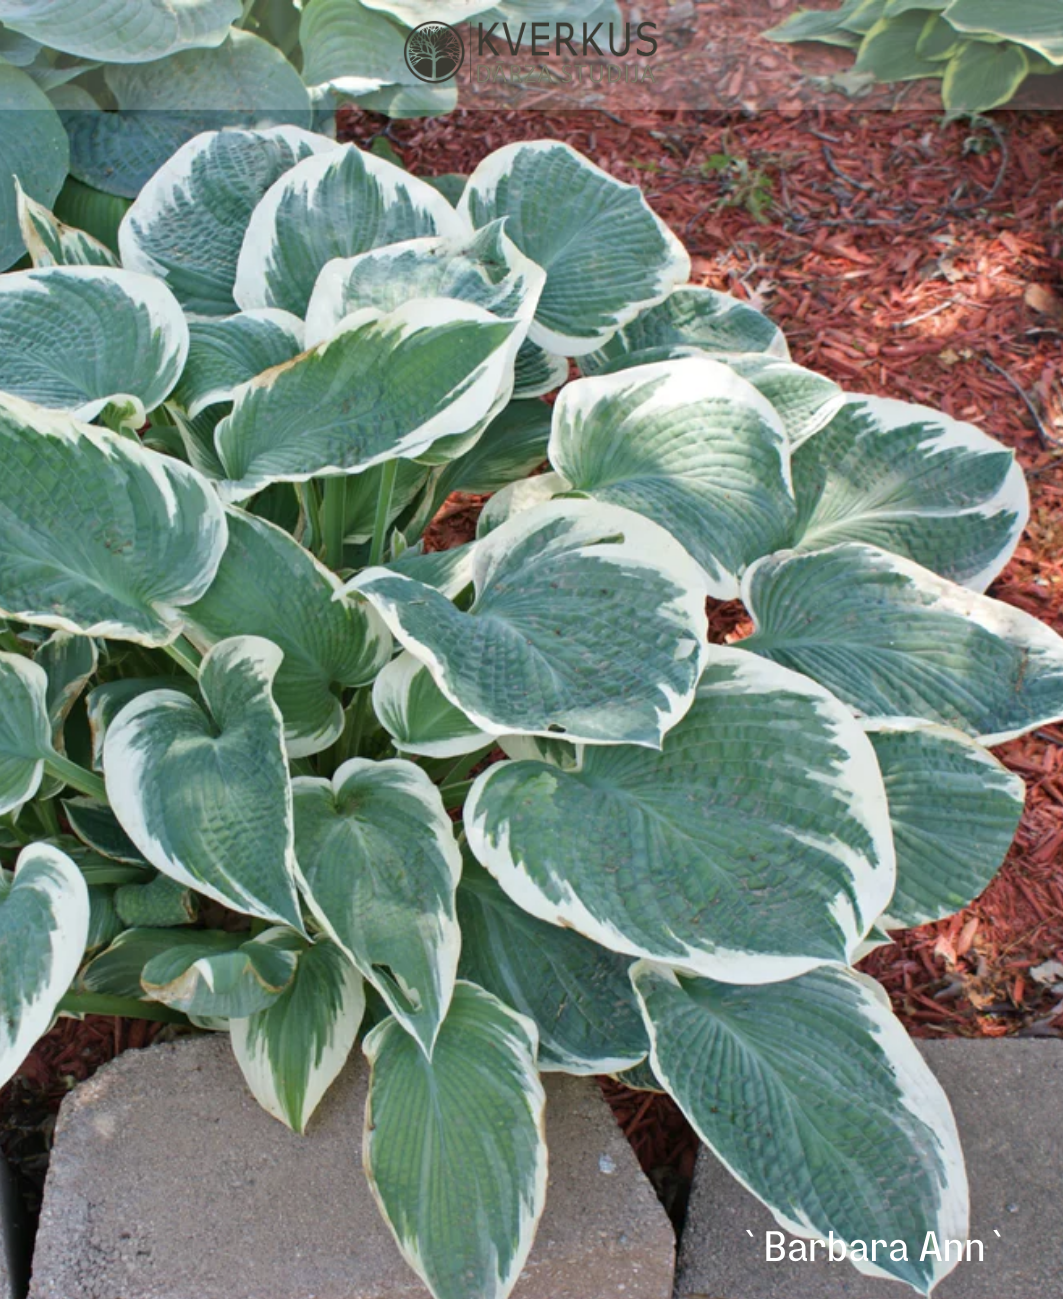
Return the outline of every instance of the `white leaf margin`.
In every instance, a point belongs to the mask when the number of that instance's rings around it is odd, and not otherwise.
[[[535,321],[529,332],[529,339],[548,352],[566,357],[576,357],[598,349],[621,328],[646,309],[664,301],[676,287],[686,282],[691,274],[691,262],[689,253],[671,229],[650,207],[639,187],[623,183],[563,141],[552,139],[513,142],[498,149],[483,158],[469,177],[457,208],[459,215],[471,224],[470,209],[471,195],[475,192],[482,202],[492,204],[500,182],[511,171],[514,158],[521,153],[545,153],[560,149],[568,153],[585,169],[604,180],[614,189],[636,191],[646,214],[655,222],[663,238],[668,256],[648,297],[634,300],[613,313],[612,325],[591,337],[564,335]]]
[[[492,994],[469,981],[458,980],[456,986],[474,989],[479,997],[494,1003],[495,1008],[513,1022],[513,1029],[503,1034],[503,1044],[511,1046],[514,1058],[519,1060],[525,1055],[531,1060],[531,1067],[523,1067],[524,1095],[540,1138],[537,1148],[538,1155],[530,1202],[521,1197],[520,1240],[508,1270],[498,1273],[496,1289],[492,1295],[484,1295],[481,1299],[507,1299],[528,1260],[546,1201],[549,1167],[546,1126],[546,1095],[536,1061],[539,1043],[538,1027],[530,1018],[514,1010]],[[428,1273],[414,1238],[400,1236],[392,1223],[372,1172],[373,1125],[372,1116],[372,1088],[371,1083],[366,1103],[363,1131],[363,1166],[371,1193],[403,1256],[427,1287]],[[397,1022],[389,1018],[376,1025],[363,1039],[362,1050],[372,1070],[380,1051],[385,1035],[397,1028]]]
[[[1010,449],[974,424],[954,418],[939,410],[916,403],[869,394],[846,393],[835,414],[849,406],[864,406],[879,425],[876,436],[887,437],[891,431],[923,421],[931,427],[918,448],[932,456],[958,448],[977,454],[1005,453]],[[987,518],[1012,510],[1016,519],[999,554],[979,572],[964,580],[962,586],[983,593],[1009,562],[1029,521],[1030,509],[1029,489],[1022,468],[1013,452],[1011,467],[997,492],[977,506],[965,508],[946,506],[936,510],[903,506],[895,512],[896,517]],[[807,531],[797,542],[801,549],[818,549],[830,544],[829,535],[832,529],[829,523],[824,529]],[[814,438],[830,425],[826,422],[799,444],[814,451]],[[870,517],[878,519],[888,517],[889,512],[874,509]],[[838,522],[842,529],[852,523],[852,516],[846,516]]]
[[[504,564],[507,551],[554,518],[567,519],[573,531],[584,530],[589,539],[594,532],[623,533],[623,542],[606,544],[591,541],[587,549],[594,551],[594,558],[624,569],[655,573],[673,582],[681,594],[660,608],[681,616],[690,628],[689,653],[697,655],[697,679],[701,676],[709,657],[704,601],[707,593],[701,567],[664,528],[627,508],[586,500],[556,500],[523,511],[477,542],[471,555],[472,576],[477,596],[490,581],[496,570]],[[374,604],[396,641],[427,666],[441,692],[485,734],[494,737],[509,734],[539,735],[556,739],[556,733],[502,725],[461,703],[446,682],[446,665],[430,647],[419,642],[402,627],[396,602],[369,589],[378,578],[397,579],[410,585],[412,596],[423,584],[383,566],[362,569],[343,589],[362,594]],[[656,708],[658,731],[662,736],[683,717],[693,702],[696,686],[686,695],[678,695],[662,684],[667,705]],[[615,742],[569,734],[564,737],[572,743],[609,744]]]
[[[830,902],[830,913],[845,936],[847,954],[851,961],[892,896],[896,885],[896,856],[884,783],[873,748],[859,719],[833,695],[808,677],[737,648],[711,646],[710,661],[729,663],[736,672],[730,688],[740,686],[757,695],[787,689],[811,699],[818,715],[829,725],[839,748],[846,754],[832,783],[835,788],[848,791],[850,814],[870,835],[878,865],[827,838],[816,843],[848,869],[858,908],[853,908],[842,890]],[[547,898],[511,851],[505,827],[494,844],[485,832],[486,816],[481,806],[492,779],[509,764],[497,762],[477,777],[465,801],[463,821],[470,849],[512,901],[528,913],[548,923],[572,928],[608,949],[636,959],[660,962],[690,975],[711,978],[722,983],[760,985],[794,978],[825,964],[821,958],[769,954],[716,945],[710,954],[687,945],[687,960],[654,951],[629,939],[619,928],[592,914],[566,882],[555,878],[565,891],[561,904]],[[531,760],[550,761],[548,756],[529,753]]]
[[[421,824],[430,830],[440,856],[448,869],[453,890],[457,889],[462,870],[461,850],[454,836],[453,825],[446,813],[438,789],[420,767],[405,759],[374,760],[352,757],[340,765],[331,777],[294,777],[292,789],[326,789],[338,797],[349,777],[365,772],[388,772],[390,786],[419,803],[425,814]],[[433,946],[438,958],[433,970],[442,1024],[453,993],[461,947],[461,934],[456,915],[422,912],[422,936],[429,946],[434,935],[440,940]],[[301,891],[309,909],[327,935],[364,978],[374,986],[388,1004],[390,1012],[416,1040],[421,1040],[407,1020],[394,1006],[387,988],[344,942],[313,895],[313,891],[300,870]],[[392,969],[393,976],[407,995],[412,991],[404,985],[397,970]]]
[[[938,1135],[946,1193],[939,1234],[941,1239],[966,1239],[969,1220],[969,1193],[965,1164],[956,1123],[948,1097],[899,1020],[894,1016],[888,996],[875,980],[855,970],[844,971],[866,994],[867,1027],[894,1069],[894,1077],[902,1097],[902,1107]],[[675,970],[648,960],[639,960],[628,971],[650,1038],[650,1061],[657,1077],[674,1098],[677,1084],[663,1067],[658,1052],[657,1035],[638,981],[654,977],[680,986]],[[825,1237],[806,1219],[791,1218],[787,1213],[766,1202],[713,1145],[690,1113],[686,1115],[698,1136],[743,1187],[769,1209],[779,1226],[794,1236],[823,1241]],[[893,1281],[897,1279],[868,1260],[849,1259],[863,1275]],[[939,1260],[931,1289],[951,1271],[957,1260]]]
[[[17,860],[11,890],[30,889],[37,891],[49,904],[55,923],[47,938],[51,966],[47,983],[38,989],[30,1000],[23,1002],[17,1027],[4,1015],[0,1015],[0,1087],[11,1078],[38,1039],[48,1030],[60,1001],[75,977],[87,943],[89,922],[89,896],[84,877],[72,860],[61,850],[47,843],[36,843],[23,849]]]

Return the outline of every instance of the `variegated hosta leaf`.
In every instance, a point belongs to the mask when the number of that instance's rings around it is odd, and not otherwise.
[[[53,633],[40,646],[34,656],[34,662],[45,671],[47,677],[46,706],[52,746],[60,754],[65,753],[64,725],[71,710],[97,669],[98,655],[95,641],[91,638],[58,631]],[[41,783],[38,796],[45,799],[53,797],[64,787],[65,781],[59,777],[48,775]]]
[[[220,489],[232,499],[244,499],[271,481],[302,481],[320,474],[357,473],[390,459],[422,457],[440,439],[473,437],[507,400],[512,381],[513,355],[520,341],[521,327],[471,304],[440,299],[412,301],[384,316],[369,311],[351,316],[334,337],[243,386],[236,394],[234,409],[215,429],[216,447],[229,479]]]
[[[300,951],[306,943],[290,929],[274,928],[249,941],[244,934],[225,934],[230,942],[223,947],[213,936],[219,931],[203,931],[210,939],[199,948],[189,943],[152,957],[142,968],[141,983],[149,998],[189,1014],[233,1019],[246,1018],[275,1004],[294,978]]]
[[[89,897],[84,878],[70,857],[50,844],[37,843],[20,852],[13,879],[6,871],[0,871],[0,1086],[8,1082],[36,1041],[48,1030],[60,1000],[75,976],[88,939]]]
[[[298,1133],[303,1133],[315,1109],[343,1067],[354,1044],[364,1014],[365,996],[361,977],[340,949],[326,938],[311,945],[302,944],[293,980],[276,1003],[250,1017],[231,1020],[229,1027],[234,1054],[250,1090],[263,1109]]]
[[[156,957],[184,948],[196,953],[229,951],[247,937],[242,934],[231,934],[221,930],[195,930],[183,928],[132,928],[120,933],[106,950],[95,957],[84,967],[78,981],[79,989],[89,992],[147,1000],[147,995],[141,982],[141,974],[146,965]]]
[[[481,539],[520,513],[553,500],[555,496],[563,496],[569,490],[570,484],[563,476],[551,471],[515,481],[495,493],[485,504],[477,520],[477,538]],[[704,585],[706,578],[702,569],[699,581]]]
[[[555,139],[509,144],[484,158],[470,177],[457,209],[478,228],[504,216],[507,236],[529,257],[547,271],[547,278],[529,335],[534,343],[562,355],[582,355],[595,349],[646,306],[659,302],[690,274],[690,259],[679,241],[650,208],[638,187],[621,183],[566,144]]]
[[[621,746],[586,749],[576,772],[536,761],[496,764],[478,778],[465,805],[465,825],[471,849],[519,906],[550,923],[570,926],[612,950],[665,961],[726,982],[759,983],[791,978],[826,960],[847,961],[894,891],[894,858],[886,800],[873,749],[849,710],[813,683],[736,649],[714,648],[690,713],[666,738],[661,753]]]
[[[945,10],[946,20],[959,30],[977,36],[987,33],[1018,43],[1035,51],[1053,64],[1063,65],[1063,30],[1057,4],[1052,0],[1016,0],[1004,7],[996,0],[952,0]]]
[[[86,708],[92,741],[93,769],[103,771],[103,749],[108,727],[121,710],[132,700],[152,690],[167,689],[179,691],[193,698],[197,696],[196,685],[190,677],[182,675],[172,677],[161,676],[149,678],[123,677],[97,685],[89,693],[86,700]]]
[[[648,1040],[628,976],[629,961],[568,929],[544,923],[517,906],[475,862],[466,859],[457,898],[462,935],[461,976],[479,985],[537,1024],[540,1042],[538,1060],[540,1070],[582,1074],[616,1073],[643,1060],[648,1052]]]
[[[238,310],[233,293],[238,258],[251,213],[272,184],[301,159],[338,148],[334,141],[289,125],[259,130],[230,129],[203,133],[182,146],[145,186],[123,220],[119,232],[119,248],[124,266],[163,278],[186,311],[200,315],[227,316]]]
[[[374,711],[399,752],[435,758],[455,757],[475,752],[493,742],[493,737],[480,729],[440,691],[426,666],[407,651],[403,651],[380,672],[373,685],[372,699]]]
[[[962,732],[912,718],[870,723],[868,729],[885,785],[897,857],[897,881],[894,894],[878,923],[883,928],[911,927],[940,919],[968,906],[988,885],[1004,859],[1021,818],[1025,795],[1024,781]]]
[[[63,810],[73,832],[82,843],[101,855],[115,861],[144,867],[147,874],[147,863],[123,830],[109,805],[86,797],[63,799]]]
[[[380,464],[372,469],[347,477],[345,499],[346,508],[345,543],[352,544],[368,543],[372,537],[385,466]],[[418,497],[428,482],[432,472],[430,468],[415,461],[399,460],[395,467],[388,521],[389,529],[395,522]],[[254,508],[259,508],[256,500]]]
[[[15,189],[19,224],[24,242],[34,267],[39,268],[60,265],[73,265],[118,266],[118,260],[109,248],[84,231],[63,223],[43,204],[30,197],[15,179]]]
[[[460,981],[430,1061],[394,1019],[386,1019],[367,1035],[362,1046],[372,1066],[362,1159],[372,1191],[406,1261],[438,1299],[507,1299],[526,1261],[545,1202],[547,1166],[544,1120],[545,1095],[536,1069],[537,1034],[533,1024],[472,983]]]
[[[976,40],[959,44],[945,68],[942,84],[942,102],[950,113],[981,113],[1005,104],[1010,101],[1030,72],[1030,59],[1027,51],[1018,45]],[[959,40],[949,23],[941,23],[946,32],[952,32],[954,39]],[[1059,63],[1063,64],[1063,37],[1059,42]]]
[[[145,882],[131,882],[116,889],[114,897],[115,910],[124,925],[158,928],[191,924],[198,919],[198,900],[193,892],[165,875],[156,873],[153,878]]]
[[[954,584],[908,560],[868,546],[845,544],[806,554],[787,551],[760,561],[745,574],[742,597],[757,629],[741,646],[816,679],[856,710],[871,718],[916,717],[959,728],[991,747],[1063,716],[1063,639],[1033,616]]]
[[[218,45],[241,14],[238,0],[102,0],[6,0],[3,11],[3,24],[57,50],[98,61],[144,63],[162,58],[180,48]]]
[[[542,396],[553,391],[566,381],[569,371],[568,358],[548,352],[526,338],[519,349],[515,364],[514,398],[532,398]]]
[[[475,304],[503,319],[531,322],[545,279],[544,271],[522,253],[504,233],[504,223],[499,220],[474,233],[413,239],[328,262],[318,276],[306,312],[307,347],[329,338],[348,314],[369,308],[385,314],[414,299],[442,297]]]
[[[652,1067],[704,1141],[737,1178],[770,1208],[779,1225],[797,1235],[825,1240],[831,1231],[841,1242],[904,1241],[905,1260],[878,1250],[876,1266],[856,1251],[849,1256],[862,1274],[902,1280],[924,1295],[956,1264],[927,1254],[923,1247],[930,1230],[940,1239],[966,1239],[968,1219],[967,1183],[956,1127],[946,1095],[891,1010],[885,994],[871,979],[845,968],[823,967],[786,982],[759,987],[739,987],[677,976],[673,971],[641,961],[631,973],[652,1036]]]
[[[47,712],[53,735],[57,737],[72,707],[97,669],[98,655],[95,640],[85,636],[77,636],[64,632],[53,632],[38,649],[33,660],[46,672],[48,683],[46,695]]]
[[[339,580],[282,529],[242,511],[228,511],[229,544],[211,587],[200,600],[183,611],[184,624],[194,642],[204,647],[230,636],[249,634],[269,638],[284,652],[271,691],[284,719],[288,755],[298,757],[318,752],[336,740],[343,728],[343,711],[337,688],[368,684],[391,657],[392,639],[375,611],[344,596]]]
[[[404,61],[403,50],[408,31],[385,14],[368,8],[357,0],[310,0],[303,6],[299,26],[299,45],[303,55],[302,76],[307,85],[317,92],[332,90],[342,99],[359,98],[374,91],[412,81],[413,77]]]
[[[187,362],[171,398],[193,418],[211,405],[232,400],[236,388],[265,371],[288,361],[304,349],[303,321],[289,313],[271,309],[262,309],[230,316],[191,320],[189,327],[190,341]]]
[[[240,912],[303,929],[297,896],[290,786],[282,733],[282,718],[270,691],[283,655],[275,645],[256,636],[241,636],[217,643],[203,660],[198,680],[205,707],[176,690],[151,691],[129,702],[108,727],[104,747],[104,769],[109,801],[126,832],[147,860],[164,874]]]
[[[382,995],[395,1016],[429,1055],[452,994],[461,940],[455,916],[454,895],[461,872],[461,856],[439,792],[420,768],[405,760],[378,762],[354,758],[341,765],[331,780],[301,777],[293,781],[297,854],[311,908],[332,937]]]
[[[699,568],[665,530],[628,510],[596,502],[556,501],[528,510],[502,525],[476,546],[472,559],[475,599],[466,613],[430,587],[382,568],[365,569],[349,586],[370,598],[399,642],[427,665],[443,694],[485,732],[563,735],[569,740],[594,744],[626,742],[655,747],[690,706],[706,653],[703,582]]]
[[[224,511],[207,482],[183,463],[141,448],[136,442],[9,397],[0,397],[0,455],[5,469],[0,476],[0,616],[77,633],[130,640],[149,645],[165,644],[177,636],[176,608],[197,600],[211,583],[227,541]]]
[[[531,400],[514,400],[509,403],[487,427],[472,449],[446,467],[437,487],[440,503],[453,491],[488,494],[495,492],[517,480],[523,481],[546,459],[551,427],[551,407],[542,402]]]
[[[347,145],[301,161],[271,186],[253,213],[245,235],[238,265],[234,295],[241,308],[274,306],[303,317],[320,270],[332,259],[349,257],[386,244],[434,234],[459,238],[468,234],[468,226],[435,189],[382,158]]]
[[[817,549],[844,541],[859,541],[901,554],[948,578],[983,591],[1009,561],[1029,516],[1029,497],[1023,473],[1012,451],[974,427],[929,408],[889,399],[851,396],[829,425],[803,444],[793,457],[794,490],[799,510],[795,536],[800,549]]]
[[[257,127],[259,120],[267,129],[281,125],[309,128],[312,118],[309,95],[296,70],[280,50],[254,33],[236,27],[226,32],[223,42],[207,48],[204,44],[168,55],[165,62],[108,63],[104,68],[105,81],[122,113],[158,113],[186,119],[187,129],[223,120],[227,126]]]
[[[391,15],[408,28],[415,28],[428,19],[456,27],[493,8],[493,0],[433,0],[429,5],[423,0],[365,0],[366,7]]]
[[[42,204],[52,205],[62,187],[69,165],[69,146],[62,122],[48,98],[28,73],[0,58],[0,120],[5,128],[0,132],[0,270],[5,270],[22,256],[25,246],[19,223],[16,193],[16,178],[26,192]]]
[[[475,542],[442,551],[424,553],[410,547],[387,565],[388,570],[410,577],[445,594],[449,599],[454,599],[471,586],[473,579],[472,557],[475,552]]]
[[[787,544],[796,512],[790,486],[789,447],[783,427],[770,403],[726,366],[705,357],[689,357],[576,381],[564,388],[555,405],[549,451],[551,463],[575,491],[647,515],[673,535],[704,569],[706,590],[718,599],[738,596],[738,574],[752,561]]]
[[[798,365],[787,359],[767,353],[721,353],[717,358],[749,382],[771,403],[783,424],[792,450],[830,422],[844,403],[845,395],[838,385],[824,376]]]
[[[134,428],[144,423],[145,413],[160,404],[176,382],[186,361],[189,331],[179,305],[167,288],[155,279],[126,270],[95,266],[55,266],[0,276],[0,390],[55,410],[62,410],[89,421],[110,402],[129,407],[126,422]]]
[[[606,368],[614,368],[666,359],[679,347],[693,347],[712,353],[759,353],[788,360],[789,350],[783,332],[763,314],[742,300],[712,289],[687,284],[675,289],[664,301],[643,311],[621,329],[598,350],[580,358],[579,365],[585,375]]]
[[[35,795],[41,783],[44,760],[51,750],[51,731],[47,703],[48,677],[41,666],[18,654],[0,653],[0,815],[14,812]]]

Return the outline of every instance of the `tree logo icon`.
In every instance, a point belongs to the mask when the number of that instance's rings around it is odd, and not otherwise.
[[[421,24],[411,31],[405,42],[405,61],[409,69],[418,79],[430,83],[441,83],[454,77],[462,65],[465,54],[464,44],[458,32],[448,25],[437,21],[430,21]]]

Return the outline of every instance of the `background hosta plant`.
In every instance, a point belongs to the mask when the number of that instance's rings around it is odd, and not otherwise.
[[[949,1105],[876,986],[852,966],[888,929],[940,919],[972,901],[1002,861],[1022,808],[1022,786],[985,747],[1063,716],[1063,640],[1033,618],[983,594],[1015,549],[1029,505],[1013,454],[974,427],[920,406],[849,393],[791,361],[782,333],[749,305],[688,282],[689,258],[640,196],[558,141],[508,146],[480,162],[456,204],[392,164],[290,127],[199,134],[152,177],[121,223],[118,266],[40,205],[22,210],[35,267],[0,279],[0,847],[0,1078],[9,1077],[56,1013],[131,1013],[228,1033],[249,1088],[271,1114],[301,1132],[359,1039],[372,1069],[363,1164],[403,1254],[438,1299],[505,1299],[526,1260],[548,1189],[542,1072],[613,1073],[671,1093],[704,1139],[791,1231],[903,1243],[879,1269],[927,1294],[949,1265],[920,1257],[924,1234],[965,1235],[968,1191]],[[491,494],[474,541],[441,554],[425,550],[426,527],[453,490]],[[743,600],[756,630],[736,645],[709,643],[705,597]]]
[[[952,112],[982,112],[1008,103],[1029,75],[1057,73],[1063,65],[1063,7],[1058,0],[847,0],[832,10],[799,10],[766,34],[772,39],[784,42],[816,41],[852,49],[856,52],[854,71],[875,82],[899,82],[927,78],[940,79],[943,105]]]
[[[152,174],[186,142],[206,129],[281,126],[324,129],[338,104],[352,102],[395,118],[448,113],[457,103],[456,82],[427,83],[412,72],[403,52],[412,29],[432,19],[456,25],[471,21],[510,23],[517,43],[533,22],[562,18],[574,23],[622,22],[613,0],[399,0],[182,0],[0,0],[0,269],[11,267],[40,236],[34,229],[19,231],[17,191],[57,212],[65,222],[96,237],[81,241],[79,261],[113,263],[114,234],[122,213]]]

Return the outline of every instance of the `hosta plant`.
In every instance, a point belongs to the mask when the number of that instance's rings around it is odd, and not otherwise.
[[[1029,75],[1057,73],[1063,65],[1063,2],[1059,0],[844,0],[840,7],[828,10],[799,10],[766,34],[779,42],[816,41],[855,50],[854,72],[866,75],[867,81],[891,83],[928,78],[940,79],[943,104],[951,112],[983,112],[1009,102]]]
[[[1010,452],[974,427],[917,405],[852,394],[791,361],[780,330],[747,304],[690,283],[688,254],[640,196],[558,141],[510,145],[482,159],[453,207],[436,189],[378,157],[285,128],[200,134],[152,178],[121,224],[119,267],[39,205],[22,205],[35,268],[0,276],[0,800],[7,865],[0,908],[0,1077],[9,1076],[57,1013],[131,1013],[228,1033],[248,1086],[269,1112],[299,1132],[360,1038],[371,1069],[363,1165],[403,1255],[438,1299],[503,1299],[524,1265],[549,1188],[542,1074],[609,1074],[672,1094],[708,1145],[791,1231],[850,1242],[856,1266],[927,1293],[951,1266],[922,1245],[965,1235],[968,1189],[948,1102],[874,983],[852,965],[889,930],[945,917],[981,893],[1007,850],[1022,806],[1022,786],[986,748],[1063,715],[1063,641],[1035,619],[982,593],[1010,556],[1028,514],[1024,479]],[[426,529],[452,491],[490,495],[475,540],[440,553],[424,546]],[[756,630],[737,644],[710,644],[705,600],[742,599]],[[871,1261],[857,1242],[890,1241]]]
[[[326,126],[336,106],[347,101],[398,118],[449,112],[458,101],[455,81],[428,84],[412,72],[403,54],[412,29],[430,20],[461,24],[473,19],[509,23],[514,34],[539,21],[562,17],[572,22],[620,21],[612,0],[450,0],[233,0],[0,0],[0,270],[12,266],[25,252],[17,218],[13,176],[33,199],[59,210],[65,220],[105,237],[147,180],[185,142],[210,127]]]

